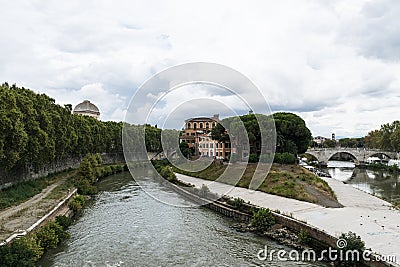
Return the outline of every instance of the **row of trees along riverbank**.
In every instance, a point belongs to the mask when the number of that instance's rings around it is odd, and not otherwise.
[[[365,139],[365,143],[367,147],[372,148],[382,149],[382,150],[398,152],[400,151],[400,121],[395,121],[393,122],[382,125],[380,129],[369,132]]]
[[[69,158],[78,158],[90,153],[122,153],[122,140],[121,135],[123,122],[102,121],[86,116],[72,115],[72,104],[61,106],[55,103],[55,100],[44,94],[38,94],[26,88],[5,83],[0,86],[0,134],[0,174],[29,167],[37,170],[56,161],[62,161]],[[146,149],[151,152],[159,151],[161,147],[160,137],[161,130],[146,124]],[[0,180],[0,184],[6,182]]]

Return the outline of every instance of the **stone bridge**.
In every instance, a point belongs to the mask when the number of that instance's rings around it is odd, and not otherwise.
[[[376,149],[356,148],[342,148],[324,148],[308,149],[305,153],[313,156],[321,163],[327,163],[332,156],[339,153],[345,153],[351,155],[355,159],[355,163],[362,163],[366,161],[370,157],[380,155],[384,155],[390,159],[398,159],[398,153],[385,151]]]

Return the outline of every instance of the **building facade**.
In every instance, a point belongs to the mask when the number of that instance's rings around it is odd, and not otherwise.
[[[180,142],[186,142],[190,148],[193,148],[195,152],[195,156],[207,157],[211,157],[219,159],[225,159],[229,157],[231,153],[231,147],[230,142],[219,142],[216,140],[212,140],[211,134],[211,130],[218,124],[219,120],[219,115],[217,114],[211,118],[205,117],[201,117],[193,118],[185,120],[185,128],[180,138]]]
[[[73,114],[75,114],[93,117],[97,119],[101,118],[100,117],[100,112],[96,105],[95,105],[88,100],[84,100],[84,101],[76,106],[75,107],[73,111]]]

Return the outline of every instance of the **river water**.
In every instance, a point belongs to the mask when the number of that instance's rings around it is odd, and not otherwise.
[[[47,252],[38,264],[43,267],[52,266],[329,266],[321,263],[303,262],[279,262],[275,256],[274,261],[262,261],[257,258],[257,252],[267,246],[268,251],[282,249],[289,252],[290,248],[251,233],[240,233],[231,228],[235,222],[230,219],[204,208],[178,208],[161,203],[146,194],[134,181],[129,173],[115,174],[99,182],[100,193],[94,199],[84,210],[82,214],[70,228],[71,238],[62,243],[57,249]],[[147,191],[151,191],[162,195],[166,199],[170,198],[171,202],[186,205],[187,199],[149,179],[145,186]]]
[[[328,161],[328,167],[324,170],[329,172],[333,178],[344,182],[352,185],[357,188],[366,192],[372,194],[382,197],[390,201],[400,201],[400,174],[397,174],[386,171],[380,170],[370,170],[363,168],[356,168],[354,164],[355,163],[343,161]]]

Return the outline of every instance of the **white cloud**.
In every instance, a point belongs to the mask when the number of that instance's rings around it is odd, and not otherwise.
[[[314,135],[328,135],[335,131],[337,135],[360,136],[382,124],[396,119],[400,93],[400,45],[398,21],[400,6],[397,1],[343,1],[259,1],[255,2],[209,1],[196,2],[182,1],[80,1],[56,2],[47,1],[7,2],[0,11],[0,31],[2,38],[0,45],[0,79],[46,93],[61,103],[75,104],[87,98],[97,104],[101,110],[103,119],[121,119],[131,97],[139,86],[154,73],[175,64],[196,61],[207,61],[223,64],[236,69],[246,75],[257,84],[270,103],[274,111],[282,110],[296,112],[304,118]],[[213,97],[222,101],[235,101],[228,97],[199,90],[191,96]],[[160,107],[158,116],[186,99],[178,95],[167,103],[168,109]],[[146,99],[159,98],[159,92],[150,92]],[[185,110],[187,117],[191,117],[190,110]],[[143,106],[149,105],[143,98]]]

